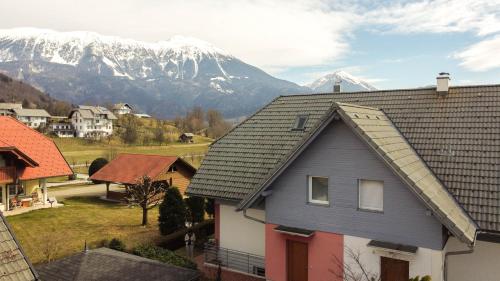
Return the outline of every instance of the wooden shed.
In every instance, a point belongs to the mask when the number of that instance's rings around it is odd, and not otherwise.
[[[134,185],[144,176],[148,176],[156,182],[163,182],[169,186],[176,186],[183,196],[186,189],[196,171],[196,169],[187,162],[176,156],[149,155],[143,154],[131,154],[125,153],[119,155],[96,173],[89,178],[93,180],[107,183],[107,191],[106,196],[108,199],[121,200],[124,196],[123,192],[109,191],[109,184],[114,183],[126,185]]]

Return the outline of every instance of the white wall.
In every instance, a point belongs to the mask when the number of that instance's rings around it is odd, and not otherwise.
[[[366,246],[370,241],[370,239],[344,235],[344,262],[354,270],[359,271],[359,266],[356,265],[349,254],[349,250],[355,253],[359,253],[361,262],[365,268],[369,272],[377,279],[380,274],[380,257],[383,256],[391,258],[409,261],[409,273],[410,277],[430,275],[433,281],[442,281],[443,256],[444,256],[443,252],[435,250],[419,247],[415,255],[400,254]]]
[[[220,246],[224,248],[245,252],[257,255],[264,256],[265,254],[265,224],[260,223],[246,218],[243,216],[243,212],[236,212],[234,206],[228,205],[220,204]],[[249,209],[247,215],[264,220],[265,218],[265,211],[261,210]]]
[[[448,258],[448,281],[496,281],[500,280],[500,244],[481,241],[476,241],[473,254],[450,256]],[[452,237],[448,241],[445,248],[447,252],[454,251],[459,251],[468,249],[464,244],[459,242],[457,239]]]

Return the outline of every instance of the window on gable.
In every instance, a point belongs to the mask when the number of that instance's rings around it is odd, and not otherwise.
[[[309,176],[308,181],[309,188],[308,192],[308,196],[309,196],[308,200],[310,203],[323,204],[329,204],[328,195],[328,177]]]
[[[366,210],[374,211],[378,211],[383,212],[383,181],[361,179],[358,183],[359,187],[359,209]]]
[[[293,127],[292,130],[304,130],[305,128],[306,122],[307,124],[308,116],[306,115],[301,115],[297,116]]]

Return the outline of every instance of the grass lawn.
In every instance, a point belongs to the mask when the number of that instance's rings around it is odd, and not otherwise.
[[[75,197],[64,200],[65,206],[60,208],[46,209],[39,210],[19,215],[6,217],[8,221],[12,226],[14,231],[22,246],[33,263],[45,262],[45,248],[51,248],[55,259],[82,251],[85,241],[92,248],[101,246],[103,240],[110,240],[115,237],[121,239],[126,244],[127,248],[132,248],[141,243],[157,243],[161,237],[157,225],[158,211],[157,207],[148,212],[150,225],[146,227],[141,227],[142,211],[138,208],[132,208],[114,203],[105,202],[93,197]],[[55,245],[50,247],[47,245]]]
[[[112,158],[113,155],[126,152],[131,153],[137,153],[152,154],[186,156],[186,160],[196,167],[199,166],[202,158],[198,155],[204,155],[207,151],[212,139],[196,136],[194,144],[171,143],[167,145],[126,145],[114,140],[109,143],[105,141],[97,142],[88,142],[87,140],[76,138],[53,138],[63,155],[70,164],[82,164],[89,163],[99,157]],[[83,167],[76,172],[84,172],[88,169]]]

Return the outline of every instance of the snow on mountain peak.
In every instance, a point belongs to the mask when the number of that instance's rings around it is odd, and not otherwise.
[[[106,69],[102,69],[98,65],[99,71],[110,73],[114,76],[125,77],[129,79],[151,79],[157,76],[158,72],[153,73],[153,69],[159,69],[166,75],[175,79],[192,79],[198,75],[199,64],[204,57],[212,60],[219,70],[220,74],[227,76],[222,66],[223,62],[232,58],[229,54],[207,42],[191,37],[175,36],[167,40],[154,43],[122,38],[114,36],[106,36],[93,32],[83,31],[61,32],[48,29],[28,28],[15,28],[13,29],[0,29],[0,62],[19,61],[32,61],[54,63],[73,66],[84,65],[88,67],[96,61],[101,63]],[[95,57],[94,62],[90,62],[91,57]]]
[[[343,70],[338,70],[324,76],[305,86],[310,88],[316,92],[332,92],[334,83],[340,83],[341,87],[341,91],[345,91],[349,92],[354,91],[367,91],[376,90],[376,88],[359,78]]]

